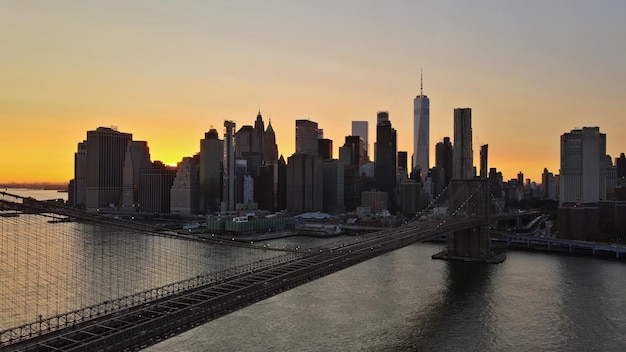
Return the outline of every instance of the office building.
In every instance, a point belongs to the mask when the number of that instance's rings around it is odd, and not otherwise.
[[[254,180],[254,198],[258,205],[259,209],[271,211],[281,210],[278,207],[278,163],[268,163],[258,167],[257,176]]]
[[[363,156],[366,161],[369,160],[369,152],[368,125],[368,121],[352,121],[352,127],[351,136],[359,136],[363,140],[364,152]]]
[[[423,94],[422,79],[420,79],[420,93],[414,100],[414,134],[412,164],[412,172],[419,176],[422,181],[426,178],[430,167],[429,160],[429,98]],[[417,179],[417,177],[413,177],[412,178]]]
[[[305,212],[318,211],[323,211],[323,179],[322,160],[321,156],[302,153],[295,153],[288,158],[286,169],[286,206],[288,211],[294,214]]]
[[[454,135],[453,158],[453,170],[452,179],[473,179],[475,175],[473,161],[472,135],[471,118],[471,108],[456,108],[454,111]]]
[[[248,165],[246,160],[237,159],[235,162],[235,203],[240,204],[247,203],[247,201],[244,201],[244,180],[248,174]]]
[[[222,212],[233,211],[235,210],[235,154],[235,146],[234,135],[236,126],[234,121],[224,121],[224,135],[223,182],[224,182],[223,189],[224,192],[221,210]]]
[[[323,211],[332,214],[339,214],[345,212],[344,200],[345,198],[344,189],[345,175],[344,177],[345,165],[338,160],[325,160],[322,165],[323,173]]]
[[[364,191],[361,195],[362,202],[360,207],[366,207],[370,208],[372,213],[376,213],[381,212],[384,210],[388,210],[388,201],[389,197],[387,192],[373,191]]]
[[[199,180],[199,165],[197,161],[190,157],[185,157],[178,165],[176,174],[170,192],[170,212],[175,214],[194,215],[198,213],[199,207],[199,195],[200,191]]]
[[[397,154],[397,178],[396,184],[400,184],[401,181],[404,180],[408,179],[408,152],[404,151],[398,151]]]
[[[377,113],[377,117],[375,155],[375,166],[374,175],[377,190],[388,193],[390,201],[393,201],[392,196],[396,184],[397,164],[396,158],[397,152],[397,146],[396,142],[397,138],[396,130],[392,128],[388,112],[382,111]],[[393,202],[389,205],[395,205]]]
[[[489,168],[489,187],[492,195],[495,199],[499,199],[504,197],[504,184],[502,172],[498,172],[496,168]]]
[[[318,155],[318,124],[315,122],[307,120],[296,120],[295,123],[296,127],[296,131],[295,135],[296,139],[295,143],[296,145],[296,153],[299,153],[311,155]]]
[[[569,203],[595,203],[606,200],[606,135],[600,132],[599,127],[584,127],[580,129],[576,129],[561,136],[561,142],[560,197],[560,204]]]
[[[549,172],[547,168],[544,169],[542,176],[543,199],[552,200],[557,200],[556,188],[557,190],[556,184],[556,180],[553,173]]]
[[[132,134],[120,132],[113,128],[99,127],[95,131],[87,131],[86,148],[85,200],[87,211],[96,211],[101,208],[113,208],[117,207],[121,204],[121,200],[123,185],[123,176],[124,162],[128,144],[132,139]]]
[[[127,146],[123,172],[123,183],[122,206],[125,210],[138,210],[139,200],[140,174],[141,170],[150,168],[152,164],[150,157],[149,149],[146,141],[130,141]]]
[[[170,213],[171,195],[171,190],[176,174],[176,168],[168,167],[160,162],[154,162],[149,167],[141,169],[139,177],[139,202],[138,207],[141,212],[150,213]]]
[[[619,158],[615,158],[615,166],[617,170],[617,175],[616,175],[618,179],[626,177],[626,157],[624,153],[621,153]]]
[[[224,151],[224,141],[219,139],[218,131],[212,128],[205,134],[205,138],[200,141],[199,166],[199,188],[200,192],[199,201],[199,211],[202,213],[212,213],[220,210],[220,203],[222,199],[223,186],[222,185],[222,174]]]
[[[276,143],[276,139],[274,131],[270,120],[266,131],[260,110],[256,117],[254,127],[250,125],[244,125],[234,134],[235,144],[235,160],[247,160],[247,171],[252,177],[256,177],[257,173],[257,168],[264,163],[275,163],[278,159],[278,149]]]
[[[85,207],[86,177],[87,149],[86,141],[82,142],[78,143],[77,150],[74,156],[74,179],[70,183],[71,187],[68,188],[68,200],[69,204],[75,206],[83,208]]]
[[[333,159],[333,144],[331,139],[321,138],[319,139],[318,140],[318,153],[321,157],[322,155],[323,160],[329,160]]]
[[[351,136],[346,136],[344,145],[339,148],[339,160],[345,165],[344,174],[344,202],[345,206],[348,211],[353,211],[361,204],[361,177],[360,168],[366,161],[363,137],[357,135],[353,135]]]
[[[480,151],[480,178],[483,179],[487,179],[488,177],[488,145],[486,144],[481,146]]]
[[[444,180],[442,185],[444,189],[450,182],[452,178],[453,171],[453,147],[449,137],[444,137],[442,142],[438,142],[435,147],[435,167],[443,171],[443,176]]]

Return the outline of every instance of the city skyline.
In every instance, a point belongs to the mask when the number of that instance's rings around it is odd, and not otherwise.
[[[110,2],[98,5],[67,1],[38,4],[37,8],[20,2],[7,2],[0,16],[0,119],[3,131],[0,159],[3,165],[0,182],[65,182],[72,178],[76,143],[84,138],[84,132],[102,126],[116,126],[137,140],[147,140],[152,158],[171,165],[199,152],[199,142],[212,126],[223,136],[223,120],[234,120],[238,126],[252,124],[259,108],[276,132],[279,153],[288,158],[295,149],[294,120],[307,119],[317,122],[337,149],[351,130],[351,121],[369,121],[369,136],[374,136],[376,111],[387,111],[398,134],[398,151],[412,152],[413,99],[419,92],[420,66],[427,78],[425,92],[431,98],[429,159],[434,160],[434,144],[453,135],[453,108],[471,107],[475,161],[480,145],[489,144],[489,164],[511,179],[520,171],[538,183],[544,168],[559,173],[559,137],[564,131],[595,125],[607,133],[606,152],[614,159],[624,152],[625,133],[620,112],[626,108],[620,83],[626,78],[626,49],[620,40],[626,30],[620,15],[626,11],[626,4],[614,1],[585,4],[529,2],[522,4],[483,3],[479,6],[458,2],[377,4],[373,2],[263,2],[196,3]]]

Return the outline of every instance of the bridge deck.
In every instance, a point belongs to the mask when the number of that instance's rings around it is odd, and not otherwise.
[[[140,305],[48,332],[42,331],[36,336],[14,336],[1,342],[6,346],[27,351],[53,351],[64,350],[79,351],[102,350],[120,350],[139,347],[155,343],[161,340],[281,292],[379,255],[407,245],[432,238],[442,233],[473,225],[478,221],[473,219],[464,219],[445,223],[431,222],[412,224],[359,237],[357,241],[345,241],[329,248],[315,248],[300,254],[288,254],[289,260],[276,261],[270,265],[252,265],[241,271],[217,281],[198,287],[181,291]]]

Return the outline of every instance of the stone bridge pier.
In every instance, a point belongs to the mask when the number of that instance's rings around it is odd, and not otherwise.
[[[484,179],[472,179],[470,180],[452,180],[450,185],[452,197],[449,201],[449,211],[453,211],[451,215],[451,222],[455,219],[476,219],[476,225],[472,227],[455,231],[447,234],[447,250],[432,256],[436,259],[457,260],[475,262],[498,263],[504,261],[505,255],[495,254],[491,249],[491,243],[489,229],[490,194],[488,180]]]

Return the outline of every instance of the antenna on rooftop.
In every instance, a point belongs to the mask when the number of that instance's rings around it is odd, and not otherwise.
[[[423,95],[423,72],[421,67],[420,70],[420,95]]]

